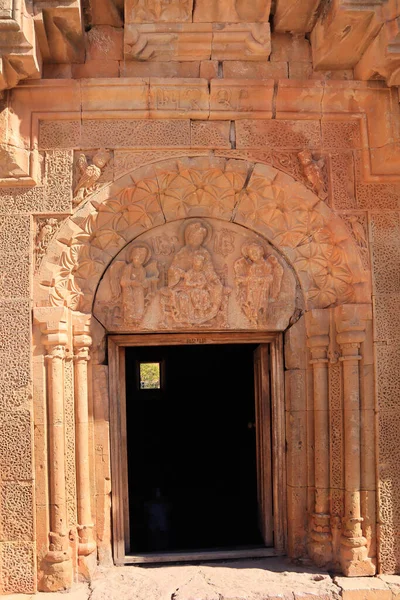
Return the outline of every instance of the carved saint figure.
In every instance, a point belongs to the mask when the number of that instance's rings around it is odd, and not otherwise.
[[[266,257],[264,248],[258,241],[243,245],[242,250],[243,257],[237,260],[234,265],[237,298],[242,310],[251,323],[256,326],[260,325],[265,323],[268,315],[268,306],[270,302],[274,302],[277,298],[281,288],[284,269],[273,255]]]
[[[74,191],[73,205],[77,205],[80,204],[88,194],[95,190],[95,185],[100,177],[103,170],[110,158],[109,152],[101,148],[93,157],[92,164],[89,166],[85,154],[80,154],[77,162],[77,166],[80,173],[79,179]]]
[[[210,253],[203,245],[208,233],[206,226],[201,222],[196,221],[189,224],[185,231],[185,246],[181,248],[174,258],[168,271],[168,285],[161,290],[161,304],[165,319],[165,325],[199,325],[208,322],[218,316],[221,311],[226,308],[225,298],[229,292],[223,285],[214,268]]]
[[[324,159],[315,160],[309,150],[305,150],[297,154],[302,167],[303,173],[310,183],[316,194],[322,199],[326,199],[328,196],[323,172],[324,164]]]
[[[128,255],[128,262],[120,261],[115,262],[110,268],[110,284],[112,296],[111,303],[116,305],[121,299],[122,309],[122,321],[124,325],[138,325],[145,316],[145,312],[151,300],[154,296],[157,290],[157,286],[159,279],[159,273],[157,263],[153,261],[149,263],[150,255],[150,250],[145,246],[133,246]],[[117,310],[114,316],[121,317],[120,310]]]

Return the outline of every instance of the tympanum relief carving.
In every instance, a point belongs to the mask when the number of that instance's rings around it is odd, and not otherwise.
[[[266,325],[268,321],[268,311],[270,303],[275,302],[279,295],[281,288],[284,269],[275,256],[269,255],[267,258],[264,246],[259,242],[252,242],[249,244],[244,244],[241,249],[243,257],[237,260],[234,265],[236,290],[237,298],[242,310],[252,325],[257,326]]]
[[[295,310],[296,280],[292,271],[281,256],[261,237],[236,224],[224,223],[214,219],[186,219],[161,226],[143,234],[123,249],[110,265],[101,282],[96,297],[94,314],[109,331],[124,332],[141,331],[207,329],[265,329],[271,331],[285,329]]]
[[[141,245],[131,244],[129,248],[125,253],[127,260],[121,261],[114,261],[110,269],[109,279],[111,296],[112,321],[117,324],[123,324],[129,327],[140,326],[148,306],[157,291],[159,279],[159,273],[157,262],[151,259],[151,252],[147,245]],[[108,311],[109,307],[105,305],[104,310]]]

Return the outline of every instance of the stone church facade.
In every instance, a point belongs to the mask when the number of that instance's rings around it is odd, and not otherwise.
[[[0,7],[0,137],[0,332],[0,594],[63,590],[79,578],[90,578],[96,566],[129,563],[126,483],[127,473],[124,371],[124,348],[146,345],[256,343],[268,348],[271,425],[268,444],[270,495],[267,535],[270,552],[296,559],[309,556],[316,564],[351,577],[400,572],[400,348],[400,134],[398,32],[400,8],[394,0],[355,1],[235,0],[105,0],[54,2],[5,0]]]

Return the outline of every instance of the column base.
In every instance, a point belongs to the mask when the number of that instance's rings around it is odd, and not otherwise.
[[[79,581],[86,582],[90,582],[92,579],[94,574],[97,567],[97,558],[96,553],[93,552],[88,555],[78,555],[78,577]]]
[[[50,592],[64,591],[70,589],[73,583],[73,568],[71,559],[67,551],[50,551],[45,557],[42,565],[43,571],[43,575],[39,583],[39,591]]]
[[[344,575],[348,577],[355,577],[372,576],[376,574],[376,566],[370,557],[368,557],[368,551],[366,546],[367,540],[363,536],[355,537],[349,537],[343,536],[341,541],[340,556],[340,563]]]
[[[315,565],[319,567],[325,567],[332,563],[333,556],[332,545],[332,537],[330,525],[330,515],[326,514],[314,513],[312,519],[312,527],[309,535],[308,552]]]

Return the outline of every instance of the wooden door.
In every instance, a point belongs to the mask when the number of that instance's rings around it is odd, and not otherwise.
[[[257,468],[257,479],[259,523],[260,530],[266,547],[273,546],[273,522],[272,499],[273,492],[272,488],[271,433],[271,413],[270,390],[269,349],[268,344],[260,344],[254,352],[254,367],[256,430]]]

